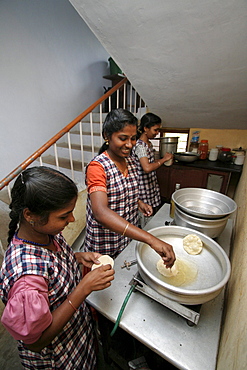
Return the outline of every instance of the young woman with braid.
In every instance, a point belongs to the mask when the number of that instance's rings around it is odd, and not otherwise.
[[[157,135],[161,126],[161,118],[153,113],[147,113],[142,116],[138,129],[137,140],[135,147],[133,149],[132,154],[135,159],[138,170],[139,182],[139,198],[144,202],[150,204],[153,208],[155,214],[160,207],[161,203],[160,191],[157,179],[156,170],[161,166],[169,161],[173,159],[173,155],[167,152],[162,159],[155,160],[153,146],[150,139],[154,139]]]
[[[145,231],[137,227],[138,217],[138,209],[146,216],[152,214],[152,207],[151,207],[139,199],[139,189],[137,169],[134,160],[130,155],[132,149],[136,142],[137,126],[137,119],[132,113],[124,109],[115,109],[108,114],[103,125],[103,137],[105,141],[99,153],[89,164],[86,171],[86,182],[88,191],[87,210],[87,221],[85,241],[83,247],[85,251],[93,251],[109,255],[114,258],[127,246],[132,239],[147,243],[152,248],[163,258],[164,264],[168,267],[172,267],[175,260],[175,256],[172,246],[157,238]]]
[[[84,299],[93,291],[104,289],[110,286],[114,276],[114,271],[110,265],[102,266],[88,273],[82,279],[80,263],[90,268],[93,263],[98,263],[99,253],[74,253],[66,242],[61,233],[65,226],[74,221],[73,212],[77,198],[77,188],[73,181],[61,173],[50,168],[44,167],[34,167],[23,171],[16,180],[12,190],[12,201],[10,205],[9,245],[7,249],[0,274],[0,296],[6,306],[2,316],[2,323],[14,338],[18,340],[18,348],[22,364],[25,369],[64,369],[68,370],[85,369],[92,370],[96,369],[96,358],[94,346],[94,333],[90,311]]]

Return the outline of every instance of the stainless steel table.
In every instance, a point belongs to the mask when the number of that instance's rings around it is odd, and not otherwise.
[[[149,298],[142,293],[137,291],[133,292],[123,313],[119,326],[131,335],[160,356],[175,366],[180,369],[197,370],[215,370],[220,333],[224,299],[224,290],[216,298],[202,305],[200,312],[200,318],[198,324],[190,327],[184,318],[167,308]],[[129,283],[138,270],[136,265],[131,266],[129,270],[121,268],[125,260],[130,261],[135,260],[135,249],[136,241],[132,241],[126,249],[116,258],[114,267],[115,271],[115,278],[110,288],[102,291],[92,292],[86,301],[110,321],[115,322],[117,318],[119,311],[130,288]],[[171,221],[169,214],[170,204],[165,204],[146,226],[146,230],[165,225],[165,221]],[[232,228],[232,220],[229,219],[225,229],[217,240],[228,255],[229,253]]]

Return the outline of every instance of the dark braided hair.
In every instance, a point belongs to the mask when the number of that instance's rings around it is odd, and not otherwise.
[[[161,118],[153,113],[150,112],[145,114],[142,117],[139,125],[138,128],[137,138],[139,138],[144,131],[144,128],[150,128],[153,126],[158,125],[156,124],[161,124]]]
[[[26,207],[33,213],[41,217],[42,222],[46,225],[50,212],[58,210],[64,207],[73,199],[77,197],[78,191],[76,186],[72,180],[61,172],[45,166],[41,166],[39,167],[35,167],[29,168],[22,172],[17,178],[11,191],[11,197],[12,199],[9,207],[11,211],[9,214],[11,220],[9,224],[8,241],[9,244],[18,227],[18,224],[23,220],[23,211]]]
[[[106,117],[103,126],[102,131],[102,135],[104,139],[110,138],[112,134],[121,130],[127,125],[133,125],[137,127],[138,121],[136,117],[129,111],[125,109],[119,108],[120,109],[115,109],[109,112]],[[100,154],[105,151],[108,147],[107,143],[105,142],[100,149],[98,154]]]

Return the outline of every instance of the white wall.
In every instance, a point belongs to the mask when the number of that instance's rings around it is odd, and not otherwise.
[[[1,161],[0,172],[0,180],[3,178],[62,128],[71,121],[103,94],[103,86],[109,86],[109,82],[101,77],[109,72],[108,61],[109,55],[98,41],[68,0],[47,0],[43,1],[23,0],[1,0],[0,5],[0,96],[0,135],[1,139],[0,154]]]
[[[247,63],[247,51],[246,44],[247,24],[246,20],[247,8],[247,0],[209,0],[205,1],[191,0],[127,0],[123,1],[101,0],[70,0],[85,21],[128,78],[148,106],[150,111],[160,116],[166,127],[186,128],[195,127],[216,129],[247,129],[247,122]]]
[[[247,205],[246,201],[247,195],[247,162],[245,162],[240,180],[235,197],[235,200],[238,205],[234,241],[231,251],[231,275],[227,289],[227,298],[225,308],[225,319],[223,323],[223,327],[220,344],[218,360],[217,366],[217,370],[245,370],[247,367],[247,321],[246,317],[247,297],[247,247]]]

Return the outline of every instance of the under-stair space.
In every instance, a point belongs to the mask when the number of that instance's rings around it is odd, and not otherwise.
[[[146,105],[126,78],[122,78],[112,89],[108,91],[85,111],[46,143],[3,180],[0,185],[0,214],[1,218],[0,231],[0,263],[7,245],[8,225],[10,220],[9,215],[10,192],[14,182],[15,177],[23,170],[28,167],[44,165],[56,169],[60,171],[72,179],[76,184],[78,188],[78,200],[74,211],[75,221],[67,226],[64,230],[63,233],[67,241],[75,250],[79,250],[83,241],[83,237],[86,224],[86,201],[87,195],[85,181],[85,169],[88,163],[97,155],[99,150],[103,143],[102,132],[103,123],[107,114],[106,107],[110,110],[114,107],[125,107],[133,113],[139,120],[147,111]]]
[[[92,113],[85,117],[75,126],[71,130],[71,131],[62,137],[37,160],[33,162],[29,167],[42,165],[51,167],[59,170],[74,180],[78,188],[78,200],[74,212],[75,222],[67,226],[63,233],[70,246],[74,244],[80,234],[83,233],[86,223],[86,201],[85,168],[92,158],[97,154],[102,143],[102,134],[101,136],[102,125],[107,113]],[[9,221],[9,206],[10,200],[7,186],[0,191],[0,214],[1,218],[0,231],[0,249],[1,261],[5,250],[7,246],[8,227]],[[79,249],[80,240],[75,247]],[[10,188],[12,187],[13,183],[11,183]]]

